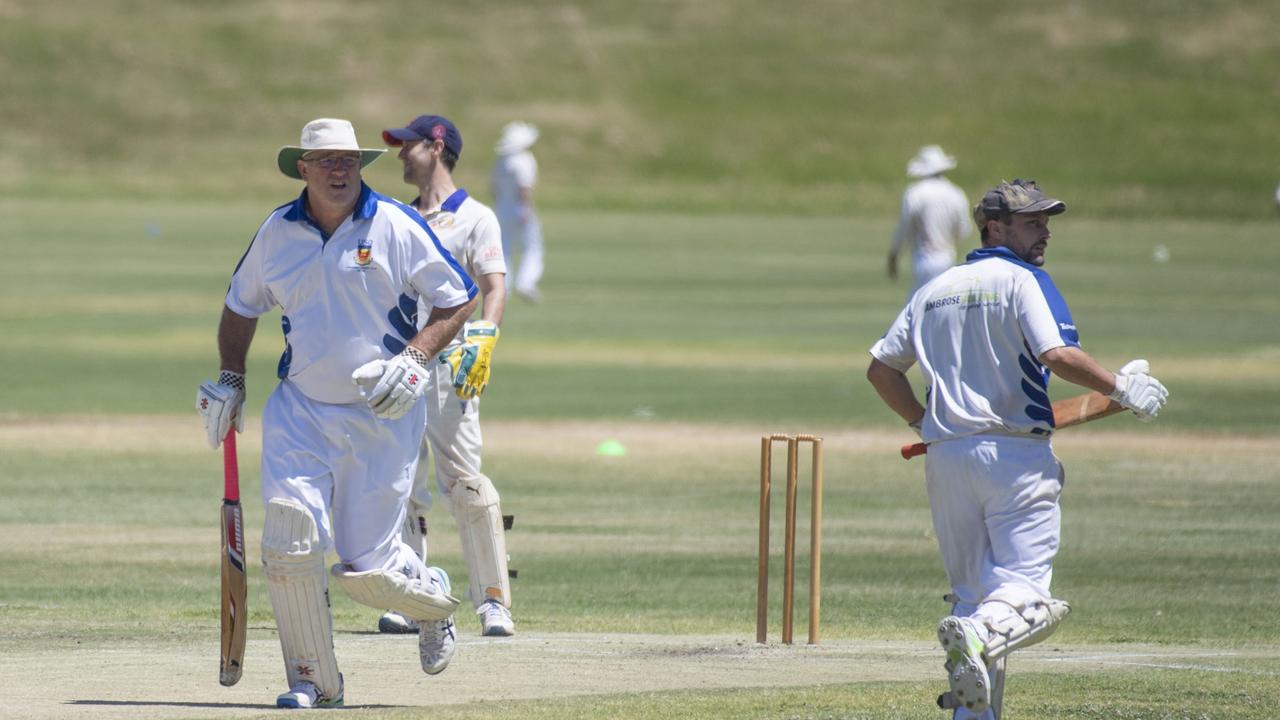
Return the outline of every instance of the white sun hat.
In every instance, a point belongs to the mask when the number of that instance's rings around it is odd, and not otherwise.
[[[365,149],[359,147],[352,124],[346,120],[326,118],[320,118],[307,123],[302,130],[299,146],[284,146],[279,150],[277,160],[278,166],[282,173],[291,178],[301,179],[296,162],[307,152],[325,150],[358,151],[361,156],[361,168],[367,166],[384,153],[386,149]]]
[[[508,124],[504,127],[501,137],[495,146],[495,152],[499,155],[507,155],[523,151],[532,146],[539,137],[539,131],[534,125],[517,121]]]
[[[920,149],[917,154],[907,165],[907,176],[913,178],[924,178],[956,168],[955,158],[946,154],[939,145],[928,145]]]

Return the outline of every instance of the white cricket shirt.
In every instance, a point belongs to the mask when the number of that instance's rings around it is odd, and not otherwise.
[[[286,347],[280,362],[278,377],[290,379],[307,398],[326,403],[363,403],[350,374],[365,362],[398,354],[418,332],[417,312],[420,298],[430,305],[453,307],[467,302],[477,291],[473,281],[441,245],[415,209],[376,193],[363,183],[355,211],[328,237],[306,216],[306,189],[297,199],[274,210],[262,224],[234,273],[225,300],[227,307],[243,317],[256,318],[277,306],[281,308]]]
[[[526,151],[498,157],[494,165],[491,178],[496,213],[502,217],[517,217],[524,213],[526,207],[520,196],[520,188],[534,188],[537,178],[537,163],[533,153]]]
[[[1037,358],[1054,347],[1079,346],[1077,331],[1066,303],[1046,271],[1024,262],[1004,247],[978,249],[967,256],[967,263],[947,270],[916,292],[886,333],[869,351],[876,359],[903,372],[919,361],[926,384],[926,411],[921,431],[925,443],[988,432],[1017,435],[1049,435],[1053,428],[1051,404],[1047,394],[1048,370]]]
[[[507,269],[502,247],[500,226],[494,213],[489,207],[469,196],[465,189],[458,189],[438,206],[427,211],[423,217],[441,244],[462,266],[473,279],[492,273],[506,274]],[[425,323],[432,307],[422,298],[419,303],[419,323]],[[450,348],[462,342],[463,330],[449,344]],[[413,204],[420,204],[420,197]]]
[[[910,249],[913,257],[928,256],[946,256],[950,262],[954,262],[956,245],[971,233],[972,227],[967,198],[959,187],[942,177],[931,177],[915,182],[905,190],[902,201],[900,221],[891,245],[891,253],[898,254],[905,247]]]

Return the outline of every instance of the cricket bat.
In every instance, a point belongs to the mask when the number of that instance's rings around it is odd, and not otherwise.
[[[243,534],[243,518],[239,495],[238,466],[235,440],[236,430],[232,426],[224,441],[224,496],[221,512],[221,626],[220,683],[224,686],[232,686],[241,679],[246,640],[247,610],[246,606],[247,588]]]
[[[1052,406],[1055,428],[1061,429],[1110,416],[1121,412],[1126,409],[1119,403],[1098,392],[1091,392],[1054,402]],[[903,458],[908,460],[914,457],[926,454],[928,445],[922,443],[903,445],[900,452]]]

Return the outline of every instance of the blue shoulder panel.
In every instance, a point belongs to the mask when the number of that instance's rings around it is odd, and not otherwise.
[[[398,209],[411,219],[427,233],[438,251],[461,278],[467,291],[468,299],[473,298],[479,290],[471,278],[455,259],[450,252],[443,247],[427,223],[422,217],[417,210],[392,198],[384,196],[371,190],[372,196],[378,200],[385,202]]]
[[[1015,264],[1031,272],[1044,296],[1058,327],[1061,339],[1069,346],[1080,347],[1078,332],[1065,300],[1057,288],[1049,274],[1041,268],[1032,265],[1019,258],[1005,247],[986,247],[971,252],[966,258],[967,263],[992,258],[998,258]]]

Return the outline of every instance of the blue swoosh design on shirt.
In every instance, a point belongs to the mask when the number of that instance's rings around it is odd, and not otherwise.
[[[417,300],[405,294],[401,294],[397,306],[388,311],[387,317],[392,327],[401,338],[397,338],[390,334],[384,335],[383,342],[384,346],[394,354],[398,354],[404,350],[406,342],[410,340],[417,334],[418,304]]]
[[[1030,403],[1023,409],[1032,420],[1047,423],[1051,429],[1055,426],[1051,403],[1047,394],[1048,370],[1044,366],[1032,361],[1028,355],[1020,353],[1018,358],[1020,367],[1024,375],[1021,386]]]

